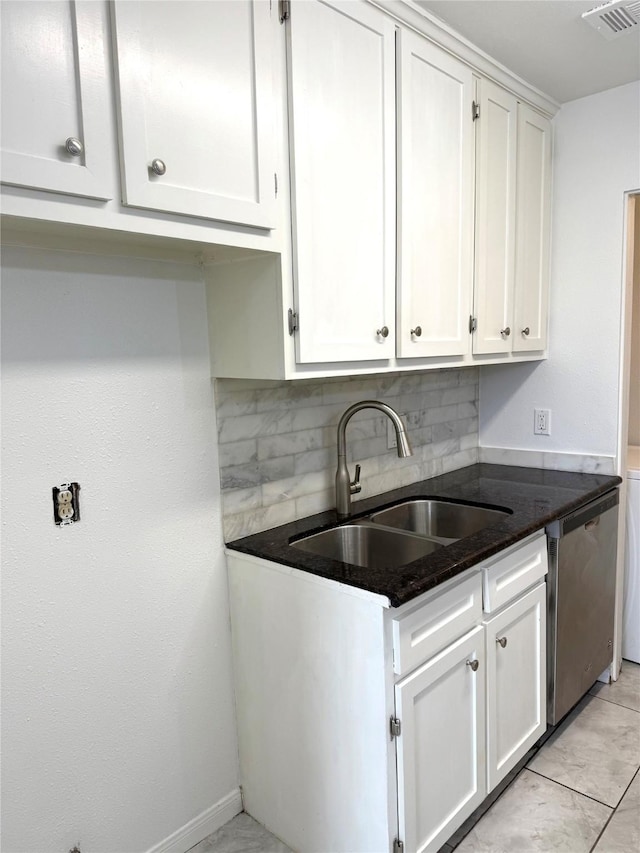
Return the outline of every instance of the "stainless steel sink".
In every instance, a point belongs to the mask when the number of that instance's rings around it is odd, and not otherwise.
[[[506,516],[512,514],[509,510],[454,503],[439,500],[415,499],[372,514],[369,519],[375,523],[405,531],[410,531],[419,535],[433,537],[445,544],[461,539],[496,523]]]
[[[314,554],[367,568],[380,569],[400,567],[429,554],[441,547],[441,544],[413,534],[366,524],[346,524],[304,538],[290,543],[292,547]]]

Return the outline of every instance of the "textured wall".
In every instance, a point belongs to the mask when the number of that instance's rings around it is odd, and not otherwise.
[[[478,429],[478,368],[466,368],[411,374],[398,374],[359,378],[284,382],[216,380],[216,399],[225,537],[227,541],[335,506],[334,481],[337,460],[336,427],[340,416],[349,405],[360,400],[377,399],[387,403],[403,414],[415,455],[402,460],[387,445],[387,417],[369,409],[354,415],[347,428],[348,457],[352,476],[355,462],[362,464],[360,499],[477,461]]]
[[[204,286],[195,267],[61,253],[4,249],[2,276],[3,365],[2,772],[2,848],[5,853],[63,853],[79,842],[90,853],[130,853],[147,850],[228,795],[238,784],[230,656],[230,640],[213,403],[209,371]],[[69,478],[81,482],[82,522],[63,529],[53,525],[51,487]]]
[[[640,83],[633,83],[563,105],[554,122],[554,169],[549,358],[546,362],[481,368],[480,444],[484,446],[614,457],[617,449],[620,348],[620,324],[624,246],[623,228],[626,205],[624,192],[640,187]],[[551,408],[551,436],[533,435],[534,407]]]

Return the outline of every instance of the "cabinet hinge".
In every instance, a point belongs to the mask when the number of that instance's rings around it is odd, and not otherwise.
[[[401,840],[397,839],[394,839],[393,849],[393,853],[403,853],[404,851],[404,844]]]
[[[480,115],[480,107],[479,103],[474,100],[472,103],[472,117],[473,121],[479,119]]]
[[[401,722],[399,718],[392,717],[390,720],[390,733],[392,739],[401,735]]]
[[[469,317],[469,333],[471,334],[477,330],[477,319],[471,315]]]
[[[281,24],[290,19],[290,0],[279,0],[279,19]]]
[[[278,193],[278,178],[277,173],[274,173],[274,181],[275,197],[277,197]]]
[[[291,309],[288,309],[288,325],[289,335],[293,335],[299,328],[298,323],[298,314]]]

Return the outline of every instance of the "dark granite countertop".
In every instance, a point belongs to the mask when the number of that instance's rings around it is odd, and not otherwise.
[[[336,526],[339,522],[334,509],[228,543],[227,548],[288,566],[388,597],[393,608],[399,606],[522,539],[576,508],[622,483],[618,476],[556,471],[489,464],[477,464],[353,503],[352,520],[411,498],[439,498],[495,506],[512,510],[512,514],[504,517],[495,524],[404,566],[393,569],[376,569],[364,568],[304,552],[289,545],[290,540]]]

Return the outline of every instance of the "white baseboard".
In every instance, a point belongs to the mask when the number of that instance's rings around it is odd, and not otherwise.
[[[243,810],[241,791],[237,788],[215,804],[207,809],[159,843],[150,848],[146,853],[184,853],[192,847],[217,830]]]

